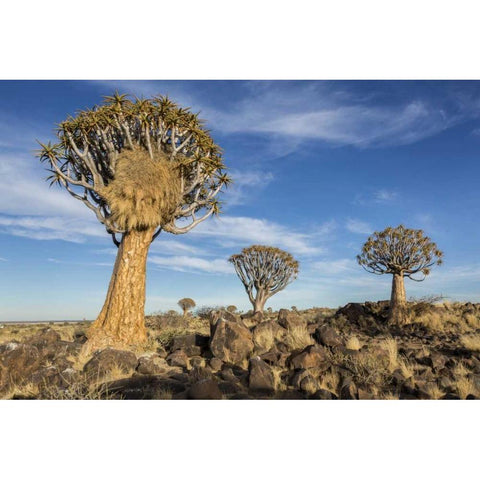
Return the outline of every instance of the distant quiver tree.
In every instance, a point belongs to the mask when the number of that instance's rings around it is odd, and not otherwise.
[[[190,309],[195,308],[196,304],[194,300],[190,298],[183,298],[178,301],[178,304],[182,309],[184,317]]]
[[[232,255],[229,260],[234,266],[237,274],[243,284],[254,309],[254,313],[263,312],[266,301],[272,296],[282,290],[297,277],[299,269],[299,264],[290,253],[274,247],[255,245],[250,247],[245,248],[238,254]]]
[[[59,142],[42,144],[38,155],[49,167],[51,184],[58,184],[95,214],[98,221],[104,225],[118,249],[112,276],[103,308],[87,334],[88,340],[83,350],[88,352],[107,346],[125,346],[143,344],[147,338],[144,320],[146,261],[150,243],[163,231],[175,234],[186,233],[213,214],[219,213],[219,204],[216,197],[230,180],[226,174],[221,152],[201,120],[187,108],[181,108],[166,97],[158,96],[151,99],[132,99],[118,93],[107,97],[102,105],[80,112],[60,123],[56,133]]]
[[[400,224],[397,228],[388,227],[381,232],[375,232],[368,239],[364,245],[361,254],[357,256],[358,263],[367,271],[378,275],[389,274],[393,275],[389,315],[390,324],[402,325],[407,321],[406,306],[406,298],[404,282],[405,276],[415,281],[423,281],[429,274],[432,266],[441,265],[443,254],[429,237],[425,236],[422,230],[409,229]]]

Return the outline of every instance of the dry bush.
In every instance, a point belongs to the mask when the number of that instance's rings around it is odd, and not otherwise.
[[[271,369],[273,375],[274,381],[274,387],[275,391],[284,391],[288,388],[287,384],[283,381],[282,376],[284,372],[283,368],[276,366],[272,366]]]
[[[253,340],[255,344],[262,349],[269,351],[274,347],[276,342],[276,338],[274,333],[272,329],[263,329],[258,332],[254,332]]]
[[[303,349],[310,345],[312,345],[315,343],[313,339],[309,333],[306,327],[302,326],[296,326],[288,329],[284,341],[287,346],[292,350]]]
[[[323,389],[328,391],[338,396],[339,396],[340,392],[339,393],[340,387],[340,380],[341,382],[340,375],[335,371],[329,371],[320,377],[318,384],[318,389]]]
[[[460,337],[460,341],[463,346],[468,350],[478,352],[480,351],[480,334],[474,334],[472,335],[463,335]]]
[[[432,383],[427,385],[426,390],[427,393],[431,399],[437,400],[442,398],[445,394],[445,393],[436,383]]]
[[[39,397],[40,391],[38,385],[32,383],[22,384],[16,384],[10,385],[8,389],[0,395],[0,400],[7,400],[15,398],[30,398],[35,399]]]
[[[398,360],[399,360],[398,353],[398,346],[397,341],[393,338],[388,338],[382,341],[381,341],[379,345],[381,349],[387,351],[389,364],[388,365],[388,369],[390,373],[397,369],[399,367]]]
[[[353,336],[349,338],[346,343],[346,348],[350,350],[360,350],[362,346],[359,340],[356,336]]]
[[[454,387],[458,395],[462,399],[466,399],[467,396],[471,394],[474,395],[479,395],[479,390],[475,384],[475,382],[471,378],[464,376],[456,378],[454,383]]]

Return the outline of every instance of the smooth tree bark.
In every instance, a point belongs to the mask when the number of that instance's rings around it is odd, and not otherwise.
[[[357,256],[357,262],[367,271],[376,275],[393,274],[388,323],[399,326],[404,325],[408,320],[408,313],[404,281],[405,277],[418,282],[422,281],[429,275],[431,267],[435,265],[441,265],[443,253],[439,250],[436,244],[420,230],[409,229],[401,225],[395,228],[389,227],[380,232],[376,232],[368,238],[362,249],[361,254]],[[420,274],[420,278],[414,276]]]
[[[392,287],[390,303],[389,318],[389,323],[399,325],[405,324],[407,320],[407,306],[403,272],[393,274],[392,280]]]
[[[144,321],[144,310],[146,294],[146,265],[148,253],[154,232],[154,228],[140,230],[133,230],[124,234],[119,246],[105,302],[101,311],[88,332],[88,341],[83,351],[87,353],[110,346],[123,348],[128,347],[134,347],[144,344],[147,339],[147,333]]]

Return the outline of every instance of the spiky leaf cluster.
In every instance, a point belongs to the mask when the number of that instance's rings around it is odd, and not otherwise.
[[[51,173],[50,180],[65,188],[75,198],[82,201],[87,207],[94,211],[99,221],[105,225],[109,233],[124,233],[125,229],[113,222],[111,209],[100,193],[115,178],[117,162],[123,150],[145,149],[152,160],[165,157],[178,164],[181,171],[181,199],[170,222],[160,226],[156,236],[161,229],[173,233],[185,233],[207,217],[220,211],[216,196],[231,180],[226,174],[221,152],[201,120],[187,108],[181,108],[166,97],[159,96],[148,99],[131,99],[126,95],[115,94],[107,97],[102,105],[80,112],[61,123],[56,132],[58,143],[42,144],[38,155],[42,162],[47,162]],[[178,225],[180,219],[184,220]]]
[[[397,274],[405,276],[417,281],[422,281],[430,272],[432,265],[441,265],[443,254],[436,245],[422,230],[410,229],[400,225],[394,228],[389,227],[381,232],[374,232],[363,246],[362,253],[356,257],[358,262],[367,272],[378,274]],[[424,278],[412,278],[417,273],[421,274]]]
[[[267,298],[283,289],[297,277],[299,269],[299,264],[290,253],[274,247],[258,245],[254,245],[244,249],[238,254],[232,255],[229,260],[234,266],[237,274],[243,283],[252,303],[254,300],[253,289],[266,291]]]

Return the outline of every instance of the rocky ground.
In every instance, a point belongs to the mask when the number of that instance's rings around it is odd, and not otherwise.
[[[221,309],[200,316],[183,316],[173,313],[148,317],[149,343],[144,349],[134,352],[109,349],[97,352],[88,359],[79,355],[89,322],[73,324],[0,325],[0,398],[9,399],[475,399],[480,398],[480,304],[435,304],[419,301],[409,305],[410,322],[402,328],[388,327],[386,319],[388,306],[386,302],[349,304],[338,310],[315,308],[303,311],[287,310],[266,313],[262,318],[243,316]]]

